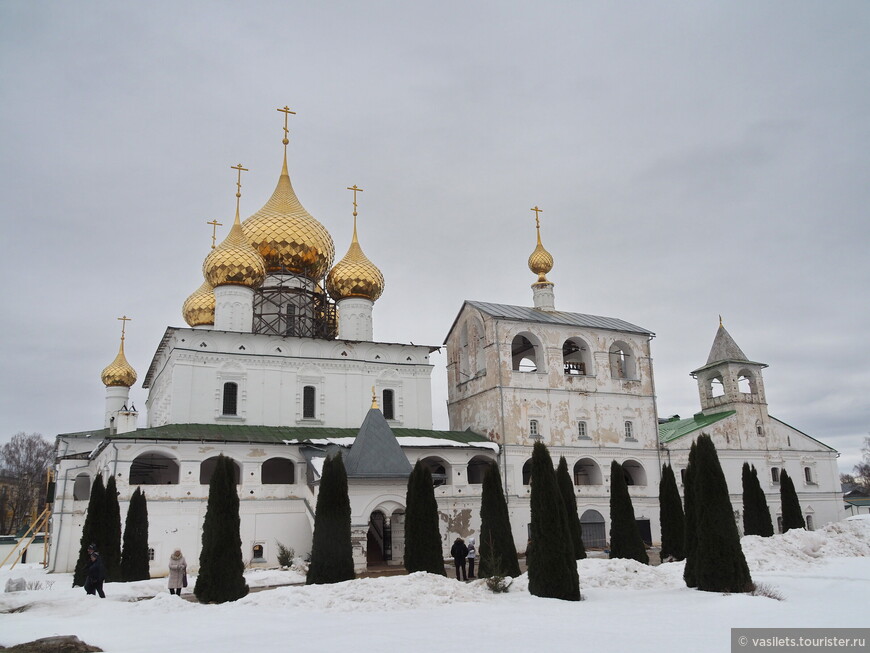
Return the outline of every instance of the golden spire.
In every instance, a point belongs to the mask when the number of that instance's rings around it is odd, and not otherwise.
[[[277,109],[284,114],[284,153],[281,172],[274,193],[262,208],[244,221],[244,231],[250,242],[265,260],[268,272],[280,274],[289,273],[300,274],[317,283],[321,282],[332,265],[335,253],[334,243],[328,231],[304,208],[296,195],[289,177],[287,162],[288,126],[289,115],[297,113],[286,107]]]
[[[326,284],[327,290],[332,298],[336,301],[352,297],[364,298],[374,302],[381,296],[385,285],[383,274],[365,255],[360,247],[357,235],[357,193],[364,190],[355,185],[346,188],[354,193],[353,210],[354,225],[351,244],[345,256],[328,274]]]
[[[379,409],[379,406],[377,402],[377,398],[374,384],[372,387],[372,401],[371,408],[374,409]]]
[[[206,279],[213,288],[223,285],[239,285],[253,288],[259,286],[265,278],[266,272],[262,255],[248,242],[241,224],[239,214],[241,192],[241,172],[249,170],[239,164],[230,168],[238,171],[236,198],[237,202],[234,222],[225,240],[208,255],[203,264],[203,272]]]
[[[135,382],[137,378],[137,374],[125,357],[124,346],[126,321],[132,320],[125,315],[118,318],[122,323],[122,332],[120,342],[119,352],[111,364],[104,369],[101,374],[101,379],[106,387],[131,387]]]
[[[211,249],[215,249],[216,235],[216,228],[219,226],[224,226],[216,220],[212,220],[205,223],[213,226],[212,241]]]
[[[535,285],[540,284],[550,284],[546,277],[546,273],[550,272],[553,266],[553,256],[543,247],[540,234],[540,223],[539,214],[543,211],[537,205],[530,210],[536,213],[537,244],[535,249],[528,259],[528,265],[530,270],[539,276]]]

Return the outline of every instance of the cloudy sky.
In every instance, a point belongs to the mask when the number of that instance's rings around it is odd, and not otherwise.
[[[592,2],[47,2],[4,0],[0,5],[0,194],[3,204],[0,442],[19,431],[53,434],[102,426],[105,393],[98,375],[116,354],[121,314],[129,315],[127,355],[142,380],[166,325],[182,326],[181,304],[202,281],[200,266],[210,247],[209,220],[232,221],[236,162],[250,169],[243,179],[242,217],[255,212],[270,196],[280,170],[283,104],[291,106],[290,174],[302,203],[331,231],[340,257],[348,248],[351,226],[351,184],[360,185],[360,238],[364,251],[385,273],[387,289],[375,308],[375,339],[440,345],[464,298],[530,306],[533,277],[525,263],[534,246],[534,204],[542,207],[543,242],[555,257],[556,308],[621,318],[652,330],[660,415],[698,411],[697,385],[687,373],[706,362],[719,317],[750,359],[766,362],[765,380],[771,414],[841,450],[840,469],[851,470],[870,427],[868,207],[870,203],[870,6],[863,2],[614,3]],[[433,372],[435,427],[447,428],[444,356]],[[142,410],[146,392],[137,385],[131,395]]]

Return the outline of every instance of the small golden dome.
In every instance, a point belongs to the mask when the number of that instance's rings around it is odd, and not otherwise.
[[[537,246],[528,259],[528,266],[531,271],[539,276],[536,283],[541,284],[551,283],[546,279],[546,274],[552,270],[554,262],[552,255],[544,248],[541,241],[539,220],[537,214],[541,210],[536,207],[532,211],[536,211]]]
[[[182,315],[189,326],[193,327],[210,325],[214,325],[215,313],[215,302],[214,289],[206,279],[200,287],[185,300],[182,310]]]
[[[364,254],[358,242],[356,224],[356,216],[354,216],[354,227],[352,241],[346,254],[329,273],[326,282],[327,291],[335,301],[352,297],[364,298],[374,302],[380,297],[384,289],[385,281],[382,273]]]
[[[328,231],[302,206],[295,193],[289,177],[285,152],[282,170],[274,193],[262,208],[243,222],[244,231],[249,241],[259,252],[265,261],[268,273],[277,273],[283,269],[316,280],[322,279],[332,265],[335,254],[333,241]]]
[[[242,228],[237,207],[235,220],[226,238],[219,246],[212,250],[203,263],[203,273],[208,283],[213,287],[224,285],[239,285],[254,288],[262,284],[266,274],[263,258],[255,248],[251,246]]]
[[[131,387],[135,382],[137,378],[136,372],[128,362],[124,353],[124,338],[122,337],[119,351],[113,362],[102,371],[101,376],[101,380],[106,387]]]

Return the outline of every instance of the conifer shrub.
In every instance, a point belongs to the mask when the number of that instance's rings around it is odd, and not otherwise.
[[[90,495],[80,542],[80,550],[74,573],[73,586],[83,586],[86,578],[86,567],[90,561],[87,549],[90,544],[96,544],[98,552],[105,539],[103,529],[105,521],[105,507],[106,495],[104,482],[101,474],[97,474],[92,484]]]
[[[121,522],[116,481],[115,476],[110,476],[106,484],[105,493],[105,511],[104,515],[105,521],[104,526],[105,540],[101,545],[100,553],[106,568],[106,581],[117,581],[122,579],[120,566],[121,558]]]
[[[577,567],[564,501],[559,490],[553,465],[548,449],[542,442],[535,442],[533,449],[532,462],[530,544],[527,553],[529,592],[535,596],[575,601],[581,600]]]
[[[697,575],[696,571],[697,563],[697,516],[694,483],[694,478],[697,446],[694,441],[691,446],[685,475],[684,488],[685,541],[684,551],[685,555],[684,580],[689,588],[697,587]]]
[[[565,457],[561,456],[556,472],[557,483],[565,506],[568,525],[573,547],[574,560],[585,559],[587,554],[582,539],[582,529],[577,508],[577,502],[573,482],[570,475]]]
[[[244,578],[244,565],[241,548],[239,506],[239,501],[235,480],[234,462],[221,454],[218,458],[209,486],[209,494],[206,513],[203,525],[202,546],[199,562],[200,567],[194,591],[195,596],[201,603],[220,603],[237,600],[249,593]]]
[[[685,559],[685,521],[682,504],[672,468],[669,464],[663,464],[659,493],[661,534],[661,546],[660,557],[663,562],[669,559],[678,561]]]
[[[406,496],[404,567],[410,573],[421,571],[446,576],[439,524],[437,503],[434,496],[433,480],[429,468],[418,459],[409,477]]]
[[[327,458],[324,463],[317,500],[311,557],[305,584],[321,584],[336,583],[355,578],[351,534],[351,510],[348,492],[348,480],[340,451],[336,456]]]
[[[782,527],[783,533],[793,529],[805,529],[806,525],[799,502],[793,481],[784,468],[780,474],[780,491],[782,515]]]
[[[649,564],[649,558],[638,528],[623,468],[615,459],[611,464],[611,484],[610,507],[611,524],[610,535],[610,558],[620,558],[633,559],[643,564]]]
[[[770,513],[765,496],[760,484],[756,468],[744,462],[742,469],[743,506],[743,517],[744,535],[756,535],[766,537],[773,536],[773,528]]]
[[[278,550],[277,558],[279,563],[282,567],[289,568],[293,565],[295,555],[295,551],[292,547],[288,547],[278,541],[276,543]]]
[[[507,505],[503,491],[499,467],[494,461],[485,472],[482,488],[481,511],[481,526],[479,548],[479,577],[484,578],[509,576],[514,578],[520,575],[518,557],[510,523]]]
[[[148,548],[148,524],[147,501],[144,493],[137,487],[131,498],[125,522],[125,527],[123,537],[123,546],[121,554],[121,579],[126,581],[150,580],[150,572]]]
[[[737,593],[751,591],[753,586],[749,570],[743,553],[726,482],[713,441],[707,434],[701,434],[697,440],[696,458],[692,482],[695,493],[696,533],[697,542],[695,570],[698,590]]]

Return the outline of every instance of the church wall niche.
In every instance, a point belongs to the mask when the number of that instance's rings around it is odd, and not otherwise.
[[[146,485],[175,485],[179,483],[180,470],[178,461],[174,457],[161,452],[146,452],[138,455],[131,463],[128,479],[129,486]]]
[[[201,462],[200,467],[200,485],[209,485],[217,464],[218,456],[213,456]],[[239,462],[231,458],[233,464],[235,484],[237,485],[241,485],[241,466]]]

